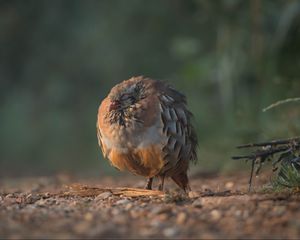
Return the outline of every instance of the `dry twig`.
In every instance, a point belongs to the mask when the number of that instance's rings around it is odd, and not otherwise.
[[[262,110],[264,112],[265,112],[273,108],[283,104],[291,102],[295,102],[300,101],[300,97],[296,98],[290,98],[278,101],[270,105]]]
[[[253,176],[255,165],[256,164],[258,165],[255,173],[258,174],[260,170],[262,165],[265,161],[269,161],[273,160],[272,164],[273,166],[273,171],[277,171],[277,164],[282,161],[286,159],[291,159],[288,161],[292,162],[296,159],[298,159],[298,155],[300,150],[300,137],[295,137],[293,138],[276,140],[267,142],[259,143],[252,143],[238,146],[237,149],[248,148],[255,148],[251,154],[240,156],[235,156],[231,158],[234,160],[239,160],[243,159],[252,161],[252,165],[251,170],[249,182],[249,192],[251,188]],[[277,155],[279,154],[278,158],[274,159]]]
[[[104,188],[92,187],[80,184],[74,184],[70,186],[66,186],[67,190],[62,193],[65,196],[74,196],[89,197],[96,196],[100,194],[105,192],[109,192],[113,194],[111,195],[130,197],[152,196],[161,196],[165,194],[162,191],[133,188],[125,188],[127,187],[119,188]]]

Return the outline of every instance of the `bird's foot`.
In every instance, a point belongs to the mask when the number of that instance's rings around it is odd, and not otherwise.
[[[148,180],[146,184],[145,189],[150,190],[152,190],[152,188],[153,176],[152,178],[148,178]]]

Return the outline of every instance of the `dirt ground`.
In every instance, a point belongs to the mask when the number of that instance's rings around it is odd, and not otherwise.
[[[187,196],[181,193],[169,179],[166,185],[166,193],[155,191],[141,191],[132,188],[142,188],[145,183],[142,178],[131,176],[96,178],[98,179],[76,178],[65,175],[61,175],[53,177],[2,179],[0,183],[0,238],[154,238],[231,238],[300,238],[300,194],[284,192],[278,193],[266,193],[258,189],[268,178],[256,180],[256,189],[251,193],[247,192],[248,175],[244,174],[228,176],[212,174],[208,175],[196,174],[191,179],[192,192]]]

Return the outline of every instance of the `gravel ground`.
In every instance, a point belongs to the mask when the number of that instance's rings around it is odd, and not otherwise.
[[[241,174],[237,176],[209,175],[195,175],[191,180],[193,192],[186,196],[181,192],[169,181],[166,186],[166,193],[155,191],[140,191],[136,189],[129,189],[124,187],[142,188],[145,182],[140,178],[130,176],[114,177],[106,177],[95,179],[78,178],[62,175],[52,177],[32,178],[2,179],[0,185],[0,238],[135,238],[229,238],[300,238],[300,194],[284,192],[278,193],[265,193],[257,190],[251,193],[247,192],[248,175]],[[266,179],[257,180],[257,185],[262,184]]]

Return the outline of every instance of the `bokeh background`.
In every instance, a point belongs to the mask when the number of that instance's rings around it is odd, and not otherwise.
[[[261,141],[298,135],[300,128],[300,116],[299,103],[292,103],[264,112],[263,108],[276,101],[300,95],[300,2],[292,0],[166,0],[162,1],[124,0],[79,1],[75,0],[38,1],[30,0],[25,1],[1,0],[0,5],[0,154],[0,176],[44,175],[62,172],[93,175],[118,174],[102,157],[97,141],[95,124],[98,106],[113,85],[132,76],[143,75],[168,82],[187,95],[190,108],[194,114],[200,144],[198,165],[194,168],[200,171],[229,171],[243,168],[244,164],[231,161],[230,156],[236,154],[235,145],[251,141]]]

